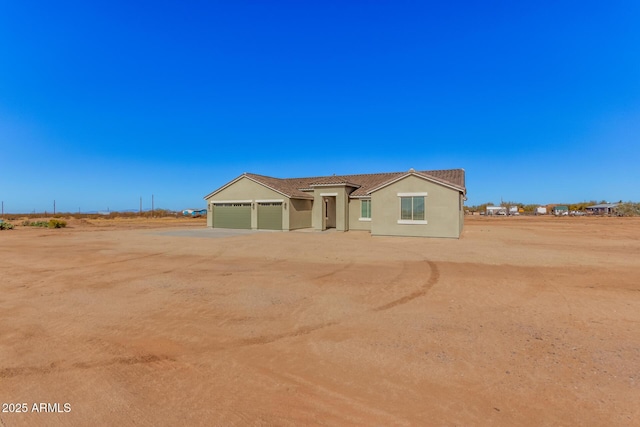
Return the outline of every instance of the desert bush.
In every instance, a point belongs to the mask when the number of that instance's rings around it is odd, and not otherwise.
[[[13,229],[13,224],[6,222],[0,222],[0,230],[8,230]]]
[[[67,224],[66,221],[62,220],[55,219],[51,219],[50,221],[49,219],[48,226],[50,228],[62,228],[66,227]]]
[[[622,216],[640,216],[640,203],[626,202],[621,204],[617,206],[616,211],[617,215]]]
[[[22,225],[26,226],[39,227],[47,227],[49,226],[49,222],[45,221],[38,221],[30,222],[27,220],[25,221],[24,221]]]

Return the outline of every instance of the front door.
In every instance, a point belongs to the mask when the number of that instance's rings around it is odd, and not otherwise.
[[[323,199],[323,230],[336,227],[336,196],[325,196]]]

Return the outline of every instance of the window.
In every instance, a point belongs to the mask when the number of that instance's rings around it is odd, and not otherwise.
[[[411,223],[426,224],[425,215],[425,196],[421,195],[422,196],[400,196],[400,219],[397,223],[403,223],[407,224]]]
[[[369,199],[365,199],[361,200],[361,213],[360,220],[370,220],[371,218],[371,200]]]

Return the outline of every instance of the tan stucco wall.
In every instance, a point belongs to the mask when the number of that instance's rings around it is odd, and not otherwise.
[[[207,227],[213,227],[213,211],[211,203],[207,202]]]
[[[290,201],[287,197],[279,193],[261,185],[243,176],[242,178],[206,200],[209,206],[212,202],[221,201],[246,201],[250,200],[253,204],[251,215],[251,229],[257,229],[257,211],[255,204],[255,200],[281,200],[289,205]],[[282,230],[290,230],[290,217],[288,207],[283,213],[282,220],[283,218]],[[207,225],[213,226],[212,212],[209,208],[208,212]]]
[[[329,223],[339,231],[347,231],[349,228],[349,211],[347,187],[343,186],[322,186],[314,189],[313,193],[314,197],[312,220],[313,228],[317,230],[322,230],[325,228],[323,223],[324,217],[324,197],[329,197]],[[333,196],[322,196],[322,194],[333,194]]]
[[[313,202],[312,200],[296,199],[290,199],[289,215],[290,217],[289,221],[290,229],[291,230],[303,228],[310,228],[312,225],[312,212]]]
[[[361,199],[349,199],[349,229],[354,230],[371,230],[371,221],[361,221],[359,220],[361,213]]]
[[[409,176],[390,185],[372,193],[372,214],[371,231],[372,235],[386,235],[458,238],[460,234],[459,191],[413,176]],[[400,200],[397,193],[418,193],[423,192],[429,193],[425,199],[425,216],[428,224],[398,224],[397,222],[400,217]]]
[[[459,213],[459,235],[461,234],[463,229],[464,223],[464,198],[463,194],[459,193],[460,201],[460,205],[459,203],[460,208]]]

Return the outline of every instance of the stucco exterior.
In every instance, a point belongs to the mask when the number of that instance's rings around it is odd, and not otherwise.
[[[314,197],[313,206],[313,228],[317,230],[324,230],[328,228],[334,228],[339,231],[345,231],[349,230],[349,218],[348,214],[349,194],[351,188],[344,185],[334,185],[336,186],[323,185],[314,189],[313,193]]]
[[[371,229],[371,235],[419,236],[426,237],[441,237],[458,238],[461,230],[459,207],[458,209],[460,193],[442,185],[411,175],[373,192],[371,196],[371,210],[372,214]],[[425,193],[425,216],[426,224],[418,223],[411,224],[399,223],[400,213],[400,194],[422,194]]]
[[[354,230],[364,230],[371,231],[371,219],[367,220],[365,219],[361,220],[361,204],[362,198],[350,198],[349,201],[349,229]],[[367,200],[371,200],[368,197]]]
[[[218,192],[213,197],[205,198],[209,207],[207,222],[208,226],[213,226],[213,210],[210,205],[217,203],[239,201],[248,202],[252,203],[251,220],[251,229],[258,229],[257,210],[255,204],[259,201],[264,200],[285,202],[289,205],[289,198],[275,191],[257,183],[243,176],[242,178]],[[288,210],[284,210],[282,217],[282,230],[290,230],[290,224]]]
[[[304,228],[311,228],[312,224],[312,214],[313,202],[312,200],[296,199],[290,199],[290,206],[289,213],[290,217],[289,222],[289,230],[292,230]]]
[[[312,228],[319,231],[333,228],[338,231],[367,230],[376,235],[460,238],[464,223],[464,203],[466,192],[463,169],[456,169],[418,172],[412,169],[407,172],[283,179],[246,173],[206,196],[208,211],[207,225],[234,228],[249,228],[249,216],[247,207],[251,205],[250,228],[258,229],[258,211],[262,212],[260,221],[261,227],[274,229],[279,220],[273,206],[282,205],[282,230],[288,231],[303,228]],[[370,200],[370,218],[362,218],[362,200]],[[215,209],[211,208],[215,204],[226,204],[220,207],[220,216],[214,221]]]

